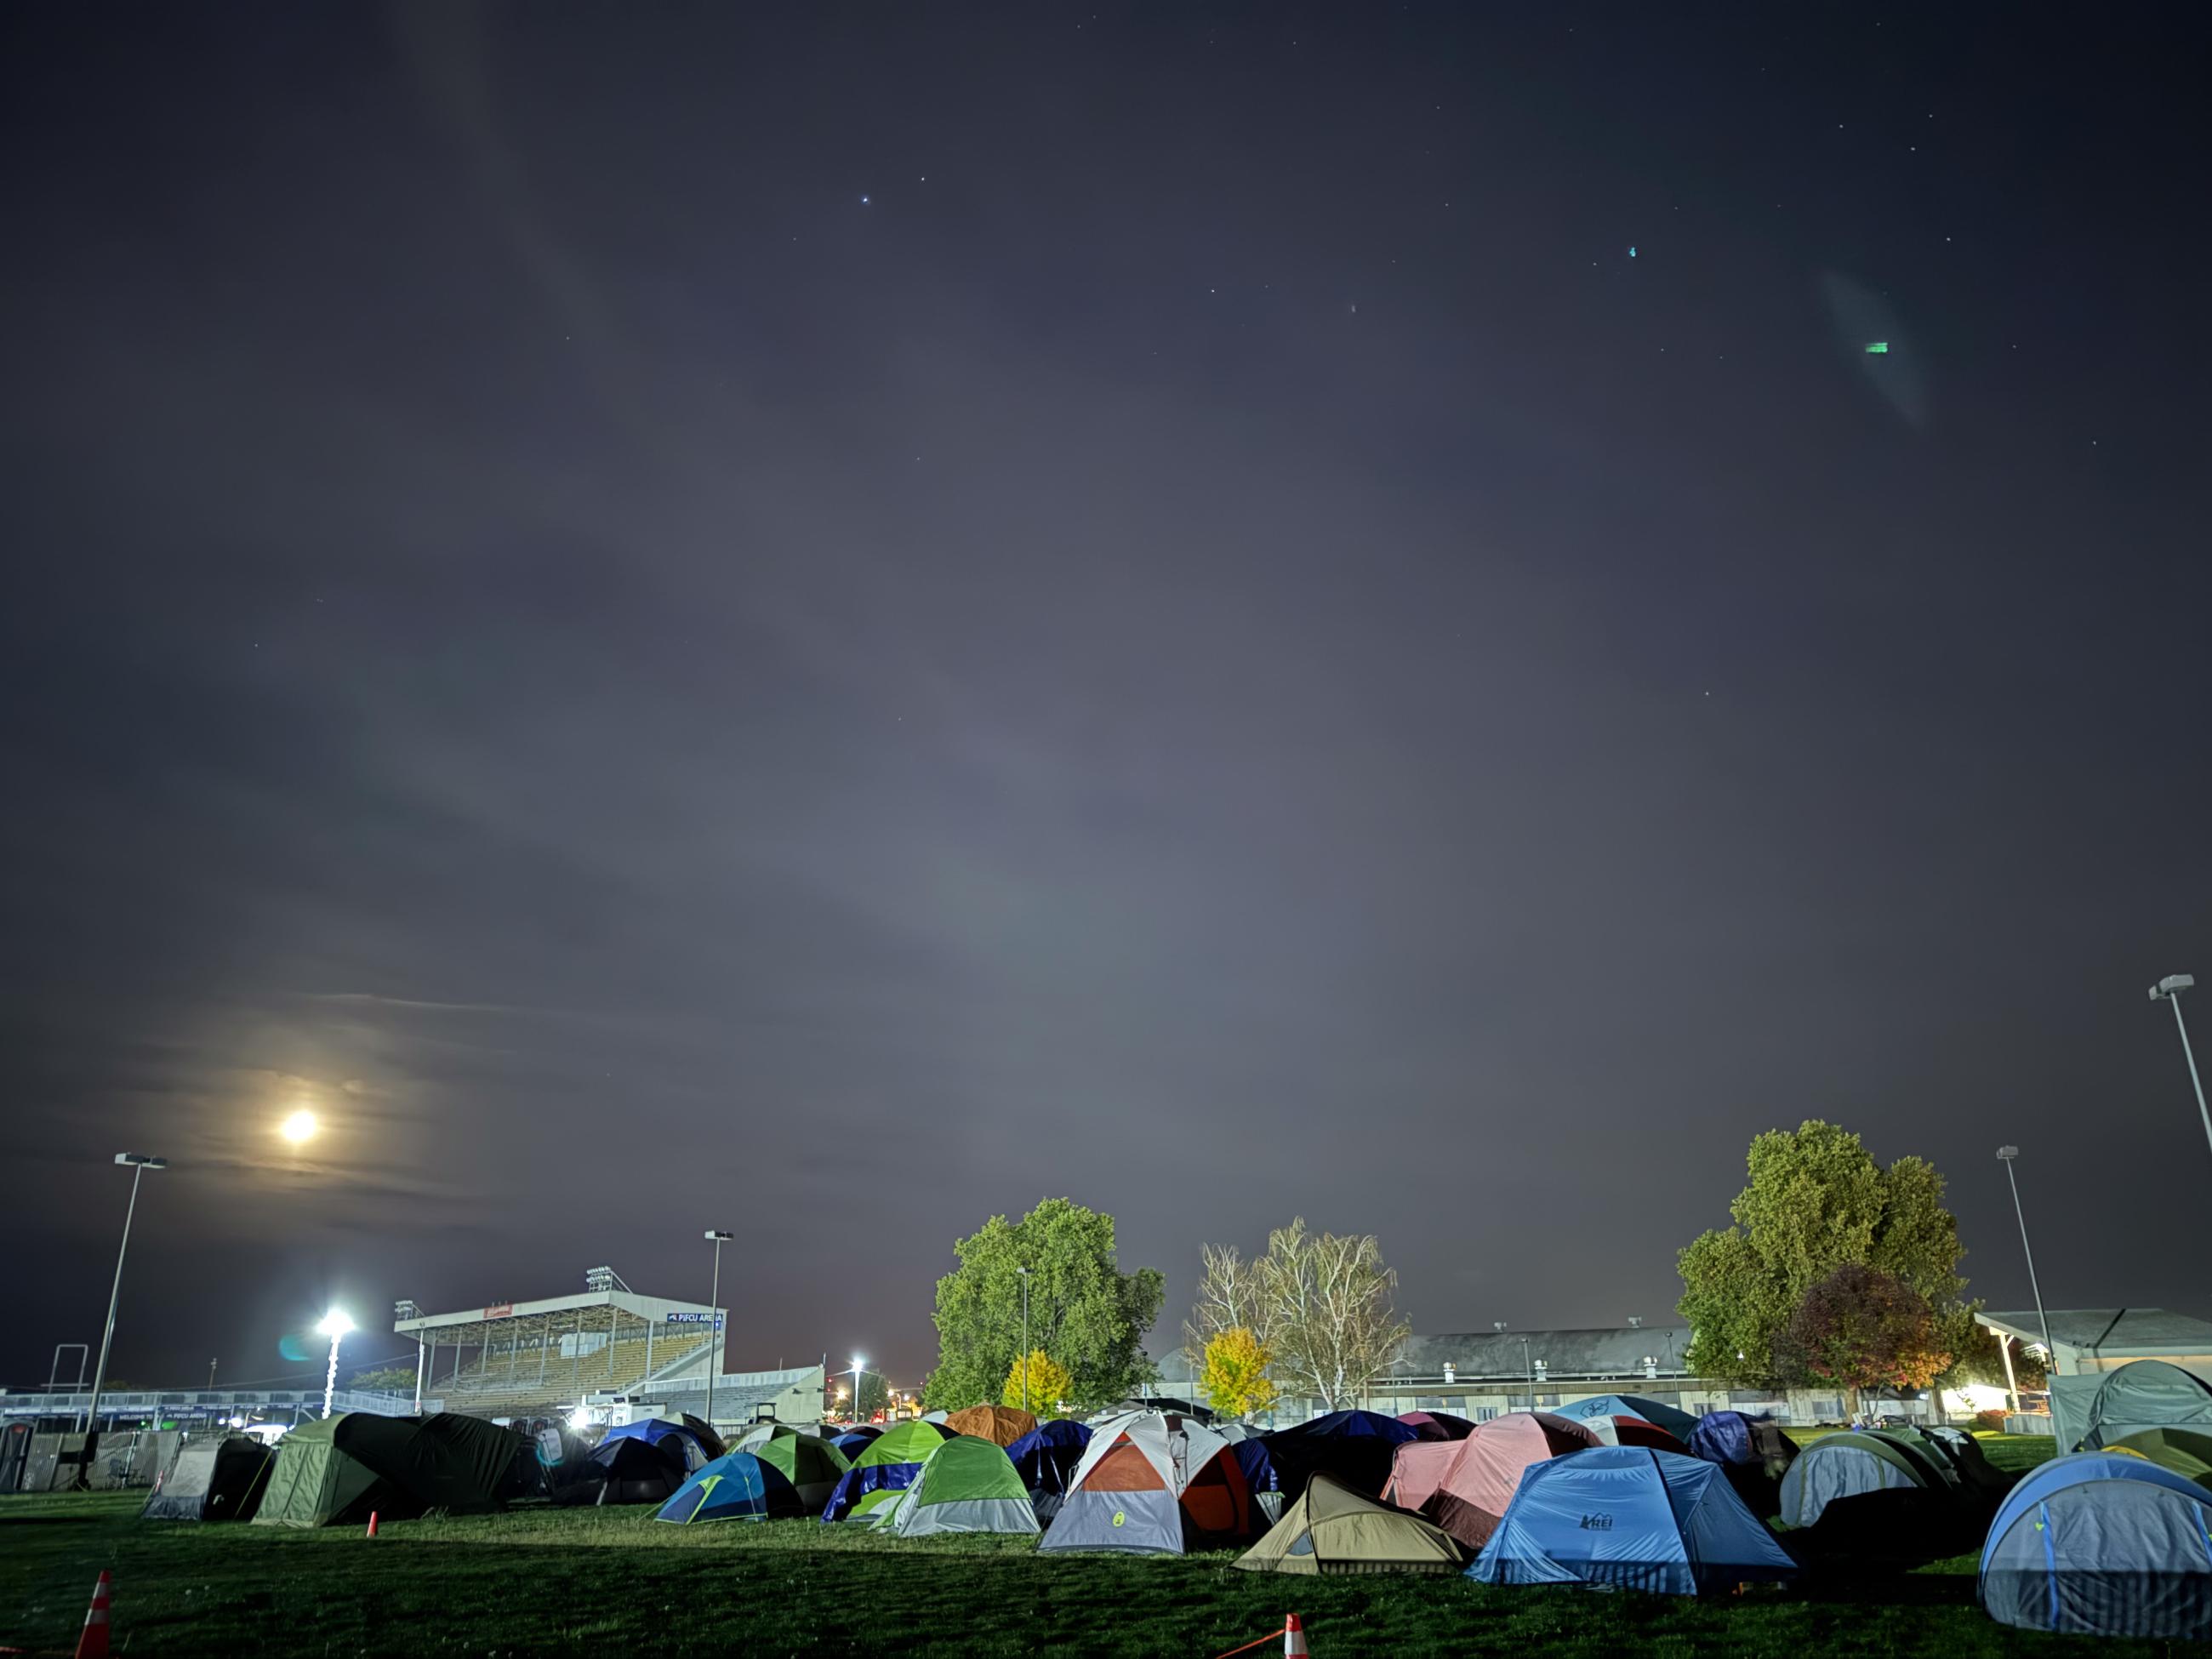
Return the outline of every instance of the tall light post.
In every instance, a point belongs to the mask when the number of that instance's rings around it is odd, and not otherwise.
[[[167,1168],[165,1158],[129,1152],[115,1155],[114,1164],[133,1168],[133,1180],[103,1334],[84,1426],[87,1432],[96,1432],[97,1413],[117,1315],[121,1279],[140,1182],[147,1170],[161,1170]]]
[[[2031,1280],[2031,1286],[2043,1335],[2046,1363],[2055,1362],[2055,1352],[2035,1271],[2014,1168],[2019,1152],[2016,1146],[2004,1146],[1997,1149],[1996,1156],[2006,1165]]]
[[[2180,1004],[2179,993],[2194,986],[2193,975],[2179,974],[2167,976],[2148,990],[2153,1001],[2162,1000],[2168,1001],[2173,1009],[2191,1078],[2197,1099],[2209,1143],[2212,1145],[2212,1108],[2207,1107],[2205,1090],[2195,1063]]]
[[[1030,1401],[1030,1369],[1028,1362],[1030,1352],[1030,1299],[1031,1269],[1025,1265],[1017,1268],[1022,1280],[1023,1334],[1021,1357],[1022,1382],[1022,1407],[1026,1413],[1031,1409]]]
[[[852,1402],[853,1421],[857,1423],[860,1420],[861,1405],[861,1382],[865,1364],[864,1358],[855,1354],[852,1363],[853,1384],[852,1389]]]
[[[719,1364],[718,1350],[720,1321],[719,1307],[719,1261],[721,1245],[733,1238],[733,1232],[718,1230],[706,1230],[702,1237],[714,1244],[714,1263],[709,1308],[710,1329],[705,1420],[712,1426],[714,1388]]]
[[[327,1312],[316,1328],[319,1333],[328,1337],[331,1342],[322,1416],[325,1420],[331,1416],[340,1347],[343,1336],[355,1329],[353,1322],[343,1310],[333,1309]]]

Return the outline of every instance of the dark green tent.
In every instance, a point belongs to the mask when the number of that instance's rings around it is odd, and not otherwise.
[[[445,1413],[421,1419],[386,1417],[358,1413],[301,1425],[282,1440],[255,1523],[305,1527],[361,1522],[373,1511],[387,1519],[411,1517],[434,1510],[453,1513],[483,1512],[501,1507],[501,1483],[528,1443],[518,1432],[479,1419]]]

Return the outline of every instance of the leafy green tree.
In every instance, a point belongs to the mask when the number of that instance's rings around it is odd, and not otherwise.
[[[938,1282],[934,1317],[940,1344],[939,1359],[925,1388],[925,1401],[931,1408],[956,1409],[993,1398],[1023,1349],[1023,1267],[1030,1268],[1030,1347],[1052,1354],[1070,1375],[1070,1404],[1086,1410],[1119,1400],[1152,1379],[1155,1370],[1140,1344],[1164,1303],[1164,1277],[1152,1267],[1125,1273],[1118,1267],[1113,1218],[1063,1199],[1047,1199],[1017,1223],[996,1215],[954,1247],[959,1266]]]
[[[1028,1410],[1042,1421],[1056,1415],[1060,1402],[1071,1399],[1074,1382],[1069,1373],[1039,1349],[1024,1357],[1018,1357],[1007,1374],[999,1403]]]
[[[1789,1366],[1846,1389],[1850,1413],[1856,1417],[1861,1390],[1882,1388],[1924,1389],[1952,1362],[1952,1355],[1942,1346],[1938,1320],[1925,1297],[1896,1276],[1861,1264],[1845,1264],[1813,1285],[1792,1316],[1780,1342]]]
[[[411,1393],[416,1384],[416,1368],[410,1366],[390,1366],[362,1370],[352,1374],[348,1387],[356,1389],[388,1393]]]
[[[1267,1374],[1272,1354],[1248,1327],[1234,1327],[1219,1331],[1206,1344],[1198,1385],[1207,1404],[1218,1413],[1238,1419],[1270,1408],[1277,1400],[1278,1390]]]
[[[1784,1386],[1802,1379],[1779,1340],[1810,1289],[1841,1266],[1871,1267],[1901,1281],[1924,1299],[1946,1334],[1961,1312],[1960,1247],[1954,1218],[1942,1206],[1943,1179],[1929,1162],[1908,1156],[1884,1170],[1866,1152],[1858,1136],[1819,1120],[1808,1120],[1795,1131],[1769,1131],[1753,1140],[1747,1159],[1749,1183],[1730,1206],[1734,1226],[1703,1234],[1682,1251],[1678,1261],[1685,1291],[1677,1308],[1694,1330],[1686,1363],[1697,1373],[1747,1387]]]

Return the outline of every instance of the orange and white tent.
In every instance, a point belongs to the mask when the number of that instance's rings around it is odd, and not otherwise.
[[[1189,1547],[1214,1547],[1249,1540],[1252,1534],[1250,1496],[1242,1472],[1224,1439],[1190,1419],[1147,1410],[1113,1418],[1098,1425],[1069,1480],[1067,1492],[1040,1548],[1179,1553]]]

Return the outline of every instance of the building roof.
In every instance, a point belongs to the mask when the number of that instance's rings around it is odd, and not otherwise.
[[[2157,1308],[2048,1310],[2051,1341],[2059,1346],[2102,1356],[2212,1353],[2212,1322]],[[2034,1310],[2021,1311],[1983,1311],[1977,1317],[1985,1327],[2028,1343],[2041,1343],[2044,1322]]]

